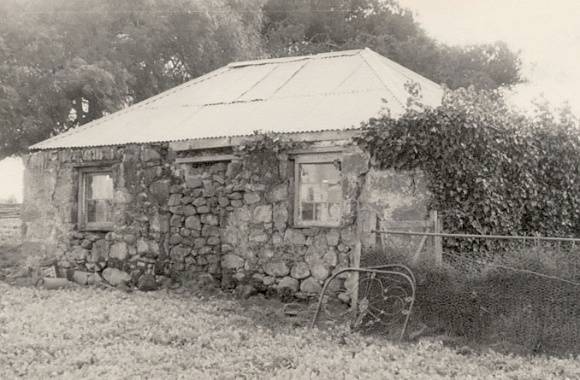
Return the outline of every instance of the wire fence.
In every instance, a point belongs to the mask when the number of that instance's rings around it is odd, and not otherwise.
[[[438,233],[430,231],[411,232],[392,229],[375,231],[380,233],[382,246],[379,252],[369,252],[361,257],[361,266],[367,266],[395,260],[408,263],[416,274],[418,285],[416,307],[416,318],[436,329],[444,330],[448,333],[478,339],[519,345],[533,352],[580,353],[580,239],[533,236],[510,236]],[[437,253],[437,244],[442,252]]]
[[[16,219],[20,218],[21,204],[16,204],[0,203],[0,219]]]

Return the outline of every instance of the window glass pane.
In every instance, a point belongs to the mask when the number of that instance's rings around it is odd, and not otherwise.
[[[337,168],[333,163],[319,163],[315,164],[301,164],[301,183],[338,183],[340,180],[340,174]]]
[[[301,219],[304,221],[311,221],[315,220],[314,217],[314,204],[312,203],[304,203],[304,201],[301,205]]]
[[[85,203],[86,221],[89,223],[106,223],[112,221],[113,180],[110,173],[90,173],[85,175]]]
[[[314,200],[314,196],[315,190],[312,185],[306,184],[301,184],[300,187],[300,199],[303,201],[309,202],[313,202]]]
[[[300,187],[300,195],[302,201],[311,202],[327,202],[329,197],[329,188],[324,184],[301,184]]]
[[[103,223],[110,222],[112,219],[111,210],[112,212],[112,204],[111,200],[87,200],[87,223]]]
[[[306,164],[300,164],[299,169],[300,176],[299,180],[298,195],[300,197],[299,206],[299,216],[303,222],[326,224],[336,224],[340,222],[341,215],[342,193],[342,189],[340,181],[340,173],[337,167],[332,163],[310,163]]]
[[[314,203],[315,209],[315,220],[331,223],[338,223],[340,220],[340,205],[336,203]]]
[[[92,174],[87,174],[87,199],[113,199],[113,183],[111,175],[108,173],[96,173]]]
[[[328,187],[328,193],[327,200],[330,202],[337,203],[341,202],[342,198],[342,189],[340,184],[333,184]]]

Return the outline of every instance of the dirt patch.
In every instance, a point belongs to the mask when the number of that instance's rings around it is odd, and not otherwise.
[[[219,282],[213,281],[209,275],[203,275],[198,278],[174,284],[167,289],[168,292],[185,298],[196,297],[213,301],[222,299],[232,306],[232,312],[251,318],[257,326],[273,331],[289,331],[294,328],[309,326],[315,311],[317,299],[287,299],[283,301],[274,294],[259,292],[247,297],[234,290],[222,290]]]

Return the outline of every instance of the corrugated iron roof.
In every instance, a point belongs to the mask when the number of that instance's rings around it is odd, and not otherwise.
[[[405,87],[406,83],[413,82],[420,86],[423,104],[436,107],[441,101],[443,91],[440,86],[369,49],[365,49],[304,56],[241,62],[235,62],[127,108],[29,147],[34,150],[160,142],[249,135],[258,130],[284,133],[335,130],[355,128],[362,122],[387,111],[395,117],[404,112],[409,95]]]

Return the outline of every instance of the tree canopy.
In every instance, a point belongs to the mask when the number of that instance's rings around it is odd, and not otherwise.
[[[479,88],[496,88],[521,82],[519,57],[502,43],[464,47],[445,46],[430,38],[409,12],[392,0],[232,0],[125,0],[5,0],[0,3],[0,158],[24,152],[29,145],[149,97],[235,60],[307,54],[325,51],[368,47],[438,82],[453,88],[474,85]]]
[[[24,151],[28,145],[54,134],[93,120],[127,105],[142,100],[183,82],[237,59],[252,58],[263,54],[259,35],[261,22],[259,2],[218,0],[211,3],[201,0],[118,1],[112,0],[35,0],[21,1],[9,0],[0,7],[0,157]]]
[[[490,89],[517,84],[523,80],[520,70],[521,63],[518,54],[511,51],[504,42],[467,46],[449,46],[438,42],[429,36],[413,17],[411,11],[402,7],[395,0],[270,0],[264,7],[264,23],[263,32],[267,50],[274,56],[297,55],[335,50],[354,49],[368,47],[437,82],[446,84],[451,90],[472,85],[479,89]]]

